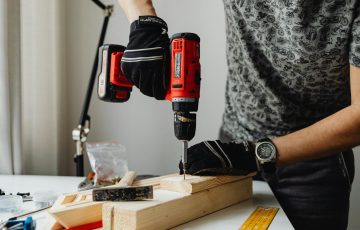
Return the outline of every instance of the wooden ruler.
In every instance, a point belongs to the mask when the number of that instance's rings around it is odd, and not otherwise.
[[[243,224],[239,229],[240,230],[267,230],[278,211],[279,209],[280,208],[270,207],[264,207],[258,206]]]

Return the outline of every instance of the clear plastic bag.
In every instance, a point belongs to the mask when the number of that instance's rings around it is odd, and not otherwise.
[[[95,172],[95,181],[104,180],[102,181],[110,180],[116,177],[122,177],[128,172],[128,168],[126,154],[126,150],[124,146],[117,142],[95,142],[91,143],[87,143],[86,146],[87,152],[92,170]]]

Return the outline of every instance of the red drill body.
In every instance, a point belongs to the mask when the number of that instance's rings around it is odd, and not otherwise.
[[[173,36],[171,44],[171,73],[170,84],[167,92],[166,99],[172,102],[176,101],[176,99],[188,102],[194,102],[198,100],[200,96],[200,68],[201,70],[200,61],[200,40],[198,36],[194,34],[186,33],[182,33]],[[188,107],[189,111],[197,111],[197,106],[195,107]]]

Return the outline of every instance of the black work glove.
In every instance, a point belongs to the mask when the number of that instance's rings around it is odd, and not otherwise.
[[[121,61],[121,67],[123,72],[127,79],[140,89],[142,93],[148,96],[154,97],[159,100],[165,99],[166,91],[170,76],[170,40],[167,33],[167,25],[161,18],[154,16],[140,16],[139,19],[133,22],[130,27],[130,33],[129,42]]]
[[[241,143],[223,143],[218,140],[216,141],[207,141],[201,142],[193,146],[188,149],[187,158],[186,173],[193,175],[246,175],[252,172],[260,171],[259,170],[255,153],[255,149],[252,143],[245,141]],[[181,175],[183,173],[182,161],[179,165]]]

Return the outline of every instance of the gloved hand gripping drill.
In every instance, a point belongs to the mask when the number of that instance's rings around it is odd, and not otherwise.
[[[229,143],[224,143],[218,140],[214,141],[204,141],[192,146],[188,150],[188,161],[186,166],[187,172],[192,175],[246,175],[252,172],[260,171],[259,163],[257,161],[255,153],[255,146],[252,142],[245,141],[238,143],[233,142]],[[180,161],[179,168],[181,174],[184,167]]]
[[[133,84],[140,89],[143,94],[153,97],[159,100],[163,100],[165,97],[170,77],[170,40],[167,33],[168,30],[167,25],[163,20],[155,16],[140,16],[139,19],[133,22],[130,27],[130,31],[129,42],[121,60],[121,68],[127,79]]]

